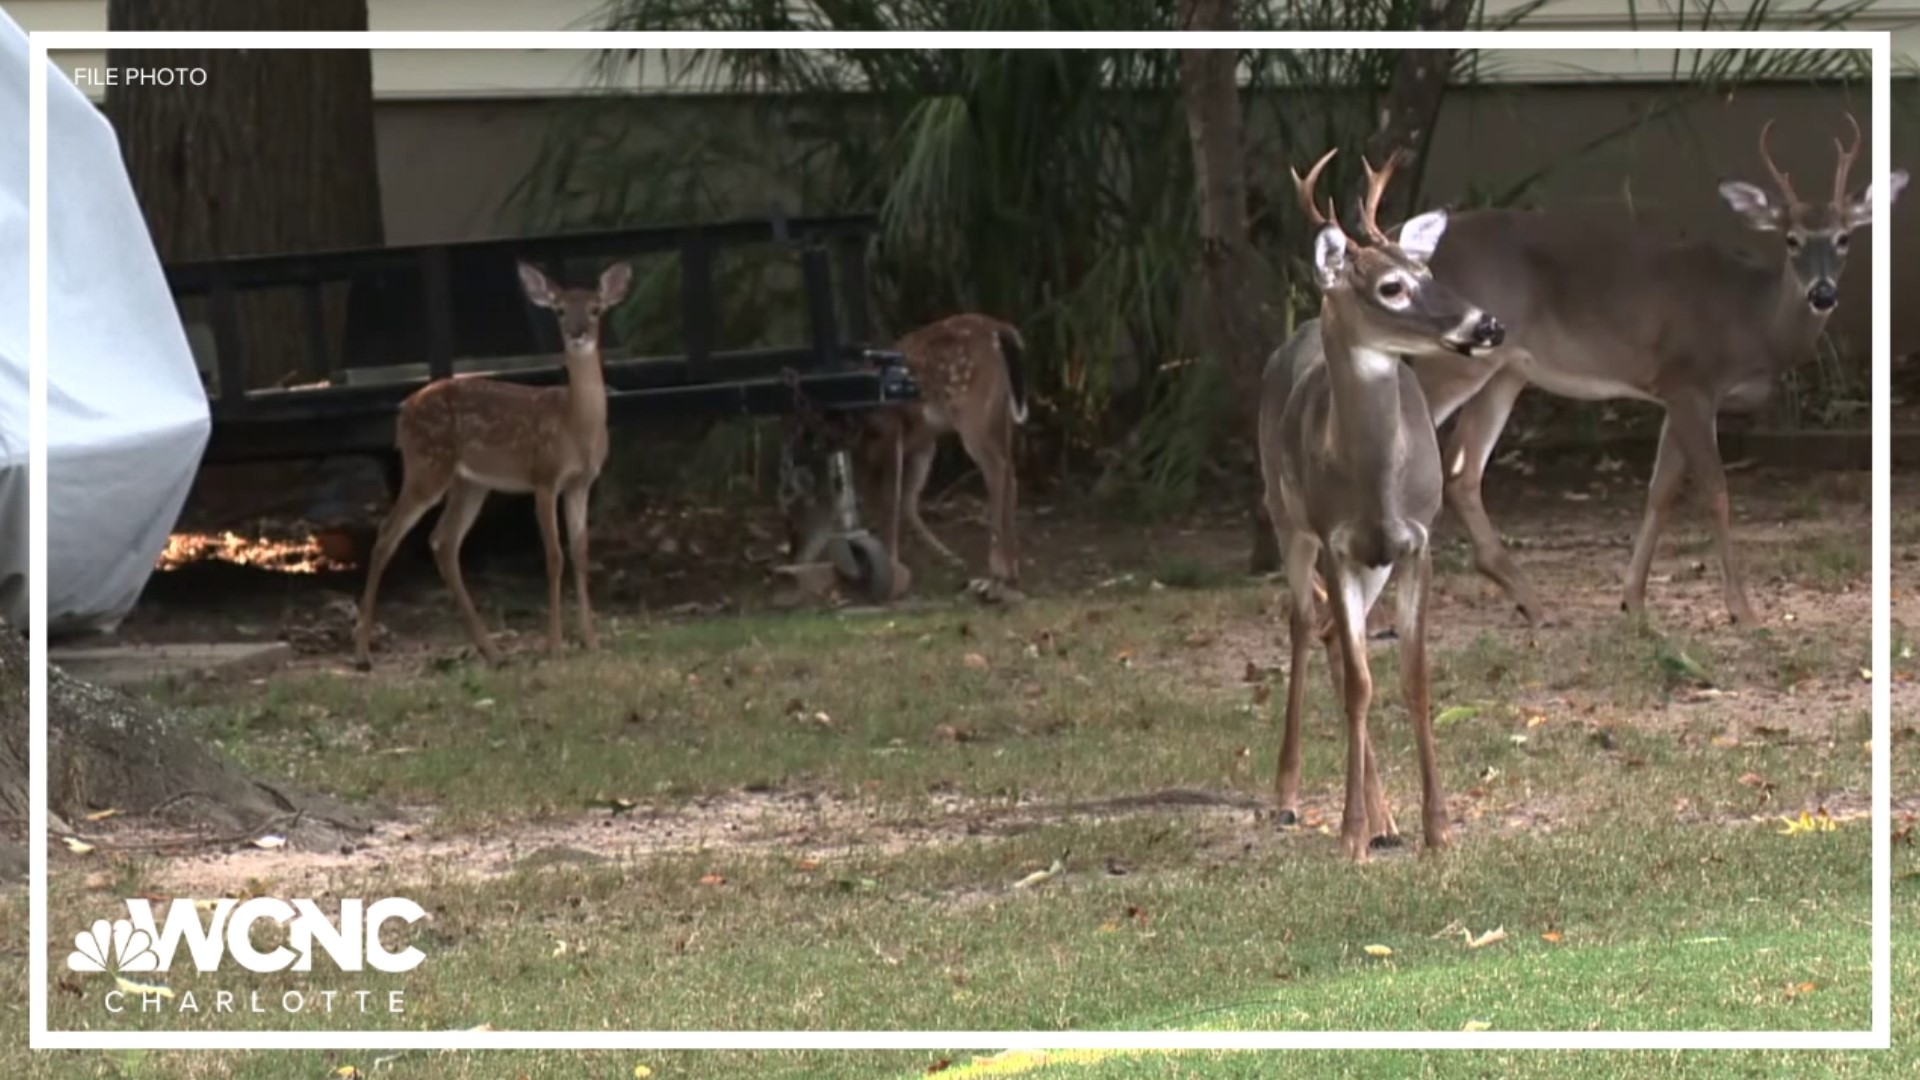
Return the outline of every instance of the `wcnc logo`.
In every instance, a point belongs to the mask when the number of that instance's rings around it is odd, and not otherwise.
[[[427,916],[412,900],[392,896],[368,904],[359,899],[342,899],[337,921],[329,918],[311,899],[285,900],[261,897],[241,901],[229,898],[209,902],[180,899],[168,902],[164,923],[158,923],[151,900],[128,899],[126,919],[98,920],[76,936],[66,967],[75,972],[112,973],[121,988],[106,995],[108,1011],[122,1011],[115,1003],[129,993],[143,997],[143,1011],[157,1011],[160,999],[174,999],[173,991],[157,978],[123,978],[128,975],[157,976],[169,971],[179,947],[184,944],[194,966],[201,973],[216,973],[229,959],[251,973],[311,972],[316,951],[324,952],[340,972],[357,973],[368,969],[391,974],[408,972],[424,961],[424,954],[414,946],[392,951],[382,942],[382,927],[394,921],[411,925]],[[286,927],[285,943],[264,951],[254,946],[252,928],[263,921]],[[336,995],[358,996],[364,1013],[371,990],[314,992],[330,1012]],[[283,1010],[301,1012],[309,995],[293,990],[282,996]],[[212,1007],[217,1012],[234,1011],[232,991],[216,990]],[[189,991],[175,1008],[183,1012],[200,1009]],[[390,992],[389,1011],[401,1012],[400,991]],[[256,999],[250,1011],[265,1012]]]

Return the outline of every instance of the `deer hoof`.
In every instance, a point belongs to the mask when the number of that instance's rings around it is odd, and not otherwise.
[[[1368,844],[1369,850],[1378,851],[1390,850],[1402,848],[1406,843],[1399,834],[1383,834],[1373,837]]]
[[[1299,818],[1297,813],[1293,808],[1278,810],[1273,817],[1277,828],[1292,828],[1299,826]]]
[[[355,659],[353,663],[354,669],[362,673],[371,672],[373,666],[370,657],[362,656]]]

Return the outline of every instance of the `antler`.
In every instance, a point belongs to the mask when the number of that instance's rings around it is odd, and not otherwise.
[[[1768,136],[1774,121],[1770,118],[1762,127],[1760,137],[1760,151],[1763,163],[1790,206],[1802,205],[1790,182],[1789,176],[1779,170],[1771,157],[1768,147]],[[1846,168],[1850,167],[1850,160],[1843,158],[1840,176],[1844,177]]]
[[[1303,208],[1314,226],[1320,228],[1328,224],[1339,227],[1333,199],[1329,196],[1326,213],[1322,214],[1315,203],[1314,187],[1325,166],[1337,153],[1338,147],[1328,150],[1311,168],[1304,181],[1297,171],[1290,168],[1290,173]]]
[[[1850,148],[1842,146],[1838,137],[1833,141],[1839,157],[1836,169],[1834,190],[1832,198],[1834,204],[1841,205],[1847,197],[1846,187],[1848,174],[1862,147],[1862,134],[1856,120],[1850,112],[1845,114],[1853,133],[1853,142]]]
[[[1377,214],[1381,201],[1395,169],[1402,157],[1398,149],[1390,154],[1382,167],[1377,173],[1363,157],[1363,166],[1367,174],[1368,189],[1363,212],[1362,227],[1373,242],[1379,245],[1392,243],[1377,223]]]

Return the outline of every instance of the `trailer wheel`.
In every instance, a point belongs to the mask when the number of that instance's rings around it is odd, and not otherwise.
[[[872,603],[883,604],[892,600],[894,587],[893,565],[883,545],[872,535],[862,531],[836,537],[828,549],[830,558],[841,577],[852,584],[863,598]]]

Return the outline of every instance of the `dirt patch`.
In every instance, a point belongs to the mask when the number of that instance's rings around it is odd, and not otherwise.
[[[437,835],[429,811],[416,809],[401,820],[381,824],[362,842],[330,851],[261,850],[249,847],[225,851],[177,854],[152,867],[149,884],[177,895],[215,896],[265,880],[287,895],[323,896],[348,883],[370,878],[486,880],[523,870],[639,861],[658,856],[707,852],[763,852],[822,859],[859,855],[897,856],[911,850],[1010,836],[1061,822],[1101,823],[1152,815],[1176,816],[1196,824],[1247,822],[1256,811],[1257,801],[1235,793],[1176,789],[1096,801],[996,803],[943,794],[931,796],[918,806],[879,806],[813,793],[735,793],[668,806],[642,807],[623,814],[601,811],[570,819],[453,836]],[[107,841],[132,849],[165,849],[173,837],[124,827],[111,833]]]

